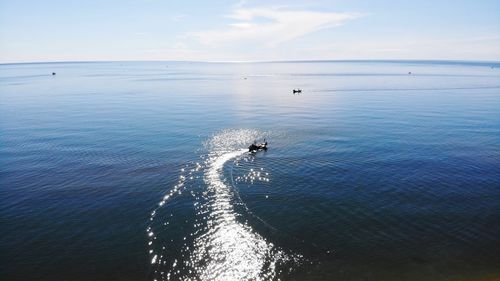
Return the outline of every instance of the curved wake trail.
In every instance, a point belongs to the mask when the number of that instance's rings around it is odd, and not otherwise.
[[[236,211],[234,192],[224,175],[224,165],[234,159],[245,158],[248,150],[240,148],[260,137],[259,132],[248,130],[229,130],[214,136],[206,144],[209,151],[202,166],[198,163],[185,175],[180,176],[179,183],[172,188],[159,204],[158,208],[151,213],[151,224],[147,229],[151,259],[154,269],[154,280],[272,280],[281,273],[277,268],[298,256],[288,255],[252,229],[241,214]]]
[[[201,280],[269,280],[274,276],[276,262],[282,254],[274,250],[274,246],[252,230],[248,225],[238,222],[232,201],[232,195],[230,189],[223,180],[222,175],[223,166],[226,162],[247,152],[246,149],[211,157],[205,177],[210,194],[210,203],[208,207],[212,210],[208,217],[208,226],[210,230],[196,239],[192,259],[197,269]]]

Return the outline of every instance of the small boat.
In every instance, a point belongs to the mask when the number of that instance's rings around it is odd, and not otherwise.
[[[264,142],[259,144],[258,144],[255,142],[248,147],[250,153],[251,152],[256,152],[260,150],[267,150],[267,141],[264,140]]]
[[[300,89],[293,89],[293,93],[295,94],[296,93],[300,93],[303,91]]]

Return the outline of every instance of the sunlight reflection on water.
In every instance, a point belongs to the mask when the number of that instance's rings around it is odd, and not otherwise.
[[[234,194],[223,174],[224,165],[229,161],[247,156],[248,150],[240,148],[256,139],[262,138],[266,134],[253,130],[227,130],[213,136],[205,145],[209,151],[203,166],[197,162],[192,169],[188,169],[188,176],[181,175],[178,184],[171,189],[159,204],[161,208],[173,195],[181,193],[186,184],[186,178],[201,177],[194,174],[203,169],[201,176],[205,186],[199,194],[191,190],[191,194],[195,200],[193,204],[197,218],[193,222],[194,230],[190,235],[194,239],[184,242],[183,253],[180,265],[176,258],[171,266],[164,267],[165,262],[162,257],[177,255],[164,249],[169,247],[159,245],[160,254],[150,249],[151,261],[153,265],[158,264],[155,277],[168,280],[172,278],[186,280],[269,280],[274,278],[278,272],[277,265],[293,260],[299,261],[300,256],[286,253],[254,231],[250,225],[242,221],[241,215],[234,210]],[[252,170],[248,177],[264,181],[269,180],[258,172]],[[152,249],[156,238],[150,225],[147,229],[150,240],[148,244]],[[157,215],[157,209],[150,214],[152,222]],[[189,240],[185,236],[182,240]],[[163,223],[168,226],[168,221]],[[187,171],[183,168],[181,172]]]

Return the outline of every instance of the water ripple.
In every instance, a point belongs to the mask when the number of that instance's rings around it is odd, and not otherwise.
[[[252,130],[227,130],[213,136],[205,143],[208,153],[204,157],[204,162],[188,166],[180,171],[184,173],[179,178],[179,182],[165,195],[151,215],[150,219],[151,223],[146,230],[149,240],[148,244],[151,264],[155,267],[153,274],[155,280],[270,280],[281,274],[280,266],[286,263],[299,261],[301,255],[286,253],[255,231],[242,214],[237,212],[235,206],[243,203],[234,201],[238,199],[228,180],[224,175],[224,165],[231,160],[241,161],[249,157],[248,150],[244,147],[253,140],[261,137],[266,134]],[[176,201],[192,202],[193,207],[191,215],[175,217],[171,211],[175,211],[173,197],[181,196],[184,191],[191,195],[191,200],[187,197]],[[180,228],[184,230],[174,235],[166,229]],[[168,240],[167,236],[182,240],[182,247],[174,249],[179,242],[173,239]],[[254,172],[247,176],[251,178],[263,178],[258,176],[260,172]],[[174,222],[184,219],[180,226]]]

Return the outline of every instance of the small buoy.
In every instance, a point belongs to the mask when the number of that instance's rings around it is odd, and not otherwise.
[[[52,72],[52,75],[56,75],[56,73],[54,72]]]

